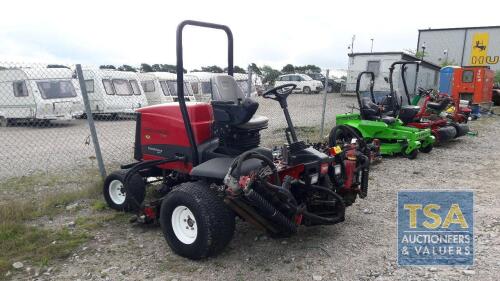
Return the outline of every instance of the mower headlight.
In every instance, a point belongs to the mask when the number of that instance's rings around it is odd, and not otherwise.
[[[312,174],[310,177],[310,180],[311,184],[315,184],[317,183],[319,178],[319,174],[318,173],[314,173],[316,174]]]
[[[340,176],[341,174],[341,165],[335,165],[334,168],[335,172],[334,170],[336,176]]]

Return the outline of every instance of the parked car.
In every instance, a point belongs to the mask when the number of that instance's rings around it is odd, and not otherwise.
[[[10,122],[26,121],[35,122],[48,122],[51,120],[70,120],[83,114],[83,102],[79,85],[76,79],[73,79],[73,73],[70,69],[64,68],[17,68],[11,69],[0,70],[0,126],[5,126]]]
[[[330,78],[328,78],[328,84],[325,86],[326,77],[323,74],[319,73],[311,73],[306,75],[310,76],[313,80],[320,81],[321,81],[323,87],[326,87],[328,93],[339,92],[341,91],[341,83],[338,82]]]
[[[492,99],[493,102],[495,106],[499,106],[500,104],[500,83],[495,83],[493,90]]]
[[[293,91],[300,92],[305,94],[318,93],[323,89],[323,84],[319,81],[313,80],[310,76],[303,74],[285,74],[287,75],[282,75],[278,77],[278,78],[275,82],[275,87],[285,84],[296,84],[297,88]]]

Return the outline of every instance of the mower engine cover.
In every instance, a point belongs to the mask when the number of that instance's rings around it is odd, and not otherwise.
[[[138,114],[136,126],[135,155],[136,160],[140,161],[166,159],[177,157],[183,157],[184,161],[179,161],[166,164],[164,168],[168,168],[187,173],[191,170],[193,157],[192,150],[178,103],[172,103],[145,107],[137,110]],[[212,106],[207,103],[196,102],[186,104],[196,142],[197,146],[207,142],[213,138],[212,128],[214,120]]]

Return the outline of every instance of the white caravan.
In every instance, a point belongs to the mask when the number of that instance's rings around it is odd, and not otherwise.
[[[147,106],[148,102],[139,81],[139,77],[137,73],[124,71],[85,68],[83,71],[86,87],[92,112],[95,114],[107,114],[134,113],[136,109]]]
[[[177,75],[173,73],[167,72],[149,72],[148,74],[153,75],[157,81],[159,85],[163,95],[169,98],[176,103],[178,101],[177,88]],[[188,78],[185,78],[184,85],[184,93],[186,101],[196,101],[193,90]]]
[[[66,68],[47,68],[39,67],[33,68],[28,67],[24,68],[16,68],[0,70],[0,126],[5,125],[10,121],[21,120],[38,121],[61,120],[70,120],[83,114],[83,103],[79,85],[76,79],[73,78],[73,71]]]
[[[159,80],[153,73],[139,73],[139,78],[145,95],[149,105],[153,105],[171,102],[173,102],[173,98],[167,90],[166,94],[163,90]]]

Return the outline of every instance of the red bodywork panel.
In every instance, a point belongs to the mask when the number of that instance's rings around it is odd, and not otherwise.
[[[140,138],[143,160],[155,160],[168,158],[175,155],[184,155],[187,161],[180,161],[164,164],[158,167],[165,169],[180,171],[188,174],[192,168],[192,155],[191,146],[186,131],[183,118],[178,103],[171,103],[141,108],[136,111],[141,114],[140,133]],[[213,138],[212,128],[214,119],[211,105],[207,103],[197,103],[186,103],[196,143],[199,145]]]
[[[492,101],[492,93],[494,81],[494,71],[485,67],[462,67],[455,70],[453,74],[453,81],[451,89],[451,95],[454,101],[461,100],[472,100],[472,103],[476,104],[489,103]],[[469,80],[471,71],[473,75],[472,79]]]

